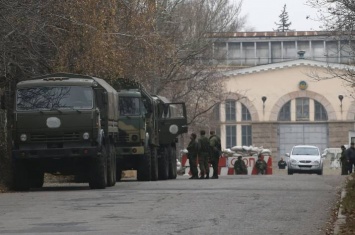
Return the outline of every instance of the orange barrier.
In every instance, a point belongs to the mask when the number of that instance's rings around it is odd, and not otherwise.
[[[218,174],[221,175],[234,175],[234,163],[237,159],[237,157],[227,157],[221,156],[219,159],[218,170]],[[249,157],[243,157],[242,159],[245,163],[248,169],[248,175],[256,175],[257,173],[255,166],[255,162],[257,161],[257,157],[251,156]],[[189,161],[186,154],[185,153],[182,157],[181,162],[183,167],[186,167],[185,174],[191,175],[189,166]],[[272,172],[272,156],[264,156],[264,160],[266,161],[268,168],[267,166],[266,174],[271,176]]]

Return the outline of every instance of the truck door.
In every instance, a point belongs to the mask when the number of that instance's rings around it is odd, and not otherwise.
[[[164,103],[162,106],[162,110],[159,115],[159,138],[161,144],[165,144],[172,143],[177,136],[183,133],[187,133],[187,121],[186,108],[185,103]]]

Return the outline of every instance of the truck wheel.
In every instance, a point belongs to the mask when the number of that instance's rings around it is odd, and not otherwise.
[[[137,172],[137,180],[140,181],[150,181],[151,179],[151,149],[148,147],[146,147],[145,150],[145,154],[140,156]]]
[[[158,168],[158,164],[157,149],[156,147],[152,147],[151,150],[151,180],[154,181],[158,180],[159,173]]]
[[[14,189],[18,191],[28,191],[30,188],[30,183],[29,179],[28,168],[25,162],[20,160],[15,160],[14,163],[13,173],[14,181]]]
[[[176,153],[176,148],[174,147],[170,147],[169,150],[169,179],[176,179],[177,177],[177,170]]]
[[[170,156],[169,152],[167,148],[164,148],[158,161],[158,166],[159,172],[158,177],[159,175],[159,180],[167,180],[169,176],[169,156]]]
[[[115,147],[111,144],[109,144],[109,150],[107,162],[107,186],[110,187],[115,185],[116,183],[116,154]]]
[[[38,170],[36,171],[32,171],[30,175],[30,187],[37,188],[42,188],[44,183],[44,172]]]
[[[91,189],[105,189],[105,188],[107,184],[107,154],[106,147],[102,145],[101,156],[96,157],[92,158],[90,164],[90,174],[89,185]]]

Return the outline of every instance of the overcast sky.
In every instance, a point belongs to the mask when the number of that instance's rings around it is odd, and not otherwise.
[[[286,4],[286,10],[289,15],[289,19],[292,24],[289,28],[297,31],[318,30],[322,29],[318,27],[322,24],[321,23],[310,19],[306,19],[307,15],[311,18],[316,18],[316,10],[306,5],[307,0],[244,0],[242,8],[242,14],[247,14],[248,18],[247,22],[248,26],[253,27],[255,31],[272,31],[277,28],[275,22],[279,23],[279,15],[281,14],[284,4]],[[235,2],[240,1],[238,0],[234,0]]]

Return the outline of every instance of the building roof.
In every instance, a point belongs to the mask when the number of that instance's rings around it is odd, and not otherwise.
[[[336,35],[334,34],[336,33],[329,31],[288,31],[284,32],[272,31],[261,31],[257,32],[228,32],[210,33],[208,36],[212,38],[249,38],[258,37],[256,38],[263,37],[290,37],[321,36],[327,36],[327,37]]]
[[[315,67],[324,68],[335,69],[346,70],[350,70],[355,71],[355,66],[345,65],[346,64],[331,63],[302,59],[296,59],[298,60],[284,61],[286,62],[275,63],[257,66],[250,67],[248,68],[238,69],[222,72],[222,76],[223,75],[227,77],[245,74],[257,73],[259,72],[270,71],[287,68],[303,66]]]

